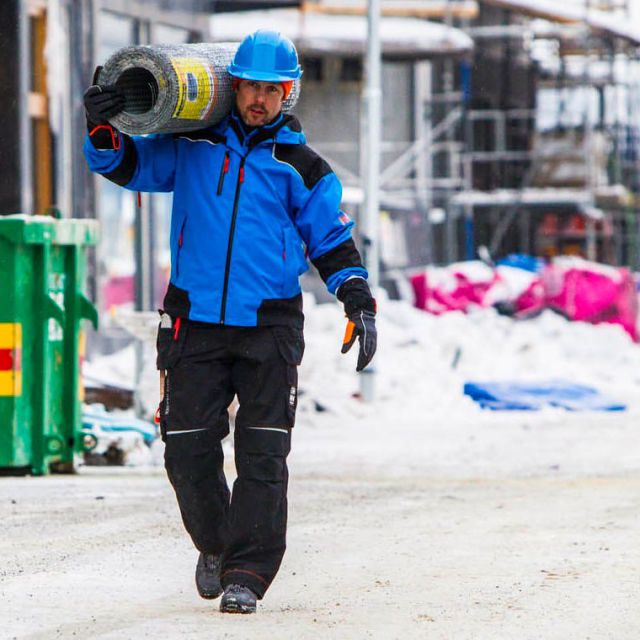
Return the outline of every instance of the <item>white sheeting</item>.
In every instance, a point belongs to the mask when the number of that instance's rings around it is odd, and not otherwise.
[[[293,40],[300,51],[316,53],[339,53],[364,54],[367,40],[367,22],[364,16],[347,15],[343,16],[308,13],[294,9],[221,14],[212,16],[210,23],[210,35],[214,41],[239,40],[249,33],[261,28],[276,30]],[[461,30],[413,18],[381,17],[380,28],[383,52],[386,57],[407,58],[425,58],[444,54],[463,53],[473,48],[473,40]]]
[[[594,29],[603,31],[611,35],[623,38],[636,45],[640,45],[640,25],[633,21],[621,16],[595,9],[587,10],[586,5],[568,2],[559,2],[555,0],[480,0],[482,2],[490,5],[527,13],[531,15],[552,21],[568,23],[583,23]]]

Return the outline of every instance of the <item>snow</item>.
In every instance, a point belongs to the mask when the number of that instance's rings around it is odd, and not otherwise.
[[[123,350],[91,360],[85,360],[82,366],[84,386],[113,387],[131,391],[135,388],[135,345],[131,344]]]
[[[587,8],[584,2],[580,3],[573,3],[569,2],[559,3],[554,0],[488,0],[492,4],[507,9],[529,12],[543,18],[555,21],[572,23],[582,21],[594,29],[604,31],[608,34],[626,39],[635,44],[640,44],[640,31],[634,22],[623,16],[608,13],[597,9]]]
[[[376,357],[376,401],[365,405],[357,398],[356,349],[344,356],[339,353],[345,319],[339,304],[317,305],[305,295],[306,353],[300,372],[300,401],[291,454],[287,551],[280,573],[254,616],[247,619],[217,613],[217,602],[199,600],[192,581],[196,554],[183,528],[173,492],[162,469],[149,467],[149,458],[162,465],[162,444],[157,440],[150,452],[134,449],[140,468],[81,468],[78,475],[41,478],[4,478],[0,486],[0,509],[4,530],[1,552],[3,638],[224,638],[239,640],[261,636],[267,628],[292,638],[362,639],[455,638],[461,640],[516,638],[637,640],[640,630],[638,575],[638,512],[640,381],[639,348],[616,326],[571,323],[549,312],[534,320],[517,322],[488,310],[435,317],[379,294],[379,352]],[[461,393],[464,380],[477,377],[524,380],[555,376],[589,384],[629,404],[629,411],[610,414],[548,410],[537,412],[486,413]],[[227,475],[234,478],[230,439],[225,440]],[[93,364],[98,371],[117,364],[116,356]],[[151,316],[146,332],[146,350],[153,352]],[[132,350],[119,355],[132,368]],[[157,373],[151,372],[148,381],[157,386]]]
[[[375,404],[377,416],[396,411],[397,403],[402,401],[404,412],[416,401],[415,411],[439,412],[471,417],[481,411],[461,394],[464,382],[471,379],[520,380],[563,378],[597,387],[603,392],[627,403],[632,410],[640,411],[640,349],[619,326],[571,322],[549,310],[534,319],[516,320],[500,315],[491,308],[474,310],[468,314],[454,312],[436,316],[417,309],[405,301],[387,300],[381,290],[378,294],[379,310],[377,320],[379,336],[378,352],[373,362],[378,396]],[[331,413],[346,411],[367,412],[366,404],[355,403],[356,408],[347,408],[351,395],[358,390],[358,377],[355,373],[356,347],[346,356],[339,354],[345,317],[339,304],[317,304],[311,294],[304,294],[306,352],[300,371],[300,408],[303,413],[318,403],[329,408]],[[135,346],[131,345],[120,352],[83,363],[84,382],[101,383],[132,389],[134,385]],[[139,330],[145,337],[145,366],[141,384],[154,398],[148,402],[148,417],[152,416],[157,405],[157,373],[153,365],[155,345],[151,337],[157,325],[156,314],[148,314],[145,319],[149,326]],[[508,286],[517,290],[526,285],[531,274],[506,266],[499,266],[500,272],[508,279]],[[491,269],[478,261],[458,264],[471,279],[483,279]]]
[[[535,319],[518,321],[498,314],[492,309],[477,309],[468,314],[454,312],[436,316],[420,311],[405,301],[389,301],[379,292],[378,332],[380,341],[374,362],[376,397],[371,405],[358,400],[359,376],[355,372],[357,344],[347,356],[339,353],[345,321],[340,304],[316,304],[312,295],[305,294],[306,352],[299,374],[299,400],[296,433],[301,440],[299,458],[314,468],[332,460],[332,464],[348,464],[350,456],[363,457],[374,467],[390,465],[401,474],[429,459],[429,464],[447,474],[489,468],[495,473],[539,473],[548,461],[528,456],[527,451],[520,451],[522,425],[564,425],[550,445],[561,451],[567,440],[584,449],[584,460],[575,460],[566,468],[583,469],[598,457],[597,468],[605,473],[608,465],[588,441],[582,442],[583,433],[601,439],[600,425],[614,424],[635,439],[635,423],[640,411],[640,348],[617,326],[571,322],[548,310]],[[594,387],[604,395],[627,405],[628,410],[620,417],[546,409],[533,415],[516,412],[501,415],[484,411],[462,392],[468,380],[534,382],[559,378]],[[104,380],[130,382],[123,372],[133,369],[134,349],[129,349],[85,366],[85,372],[100,370]],[[154,414],[158,400],[157,372],[153,368],[154,341],[146,340],[142,398],[148,418]],[[640,463],[636,450],[630,448],[625,455],[609,462],[630,469]],[[487,429],[481,451],[469,461],[469,445],[482,429]],[[485,266],[474,263],[468,269],[470,277]],[[148,334],[157,322],[150,314]],[[513,286],[518,287],[517,278],[511,278]]]
[[[210,34],[217,41],[230,41],[241,40],[246,34],[261,28],[272,28],[276,25],[279,32],[292,39],[300,50],[321,53],[363,54],[366,50],[367,34],[367,21],[365,16],[339,16],[300,12],[295,9],[219,14],[210,19]],[[380,21],[380,33],[383,55],[416,58],[442,54],[449,54],[470,51],[473,47],[473,40],[461,30],[413,18],[402,18],[382,17]]]
[[[376,420],[397,416],[399,406],[404,418],[414,419],[425,413],[471,420],[482,412],[461,393],[464,382],[473,379],[534,381],[538,379],[563,378],[597,387],[604,393],[626,402],[635,410],[640,410],[640,350],[618,326],[572,323],[549,310],[532,320],[518,321],[499,315],[492,309],[479,309],[469,314],[453,313],[436,316],[415,309],[405,302],[384,300],[379,302],[378,328],[380,339],[375,363],[378,398],[375,406]],[[310,305],[305,298],[307,313],[307,350],[300,374],[302,393],[339,412],[348,396],[343,390],[357,387],[352,370],[354,357],[342,357],[335,345],[340,343],[341,311],[335,305]]]

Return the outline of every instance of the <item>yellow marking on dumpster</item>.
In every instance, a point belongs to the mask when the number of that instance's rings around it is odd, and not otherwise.
[[[15,347],[16,345],[21,346],[22,339],[21,324],[19,323],[0,323],[0,349],[10,349]]]
[[[22,373],[19,371],[0,371],[0,397],[5,396],[20,396],[22,389]]]
[[[0,323],[0,396],[17,396],[21,395],[22,389],[22,327],[20,323]]]

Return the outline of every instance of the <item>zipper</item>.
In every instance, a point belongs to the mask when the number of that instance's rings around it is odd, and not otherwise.
[[[225,177],[228,172],[230,159],[228,150],[225,153],[224,160],[222,164],[218,182],[217,189],[217,196],[221,195],[223,188],[224,181]]]
[[[220,314],[220,324],[224,324],[225,320],[226,308],[229,280],[229,276],[234,235],[241,187],[244,181],[244,167],[246,156],[241,159],[233,206],[229,235],[226,262],[225,269],[223,291]]]
[[[186,216],[180,228],[180,233],[178,239],[178,248],[176,258],[176,277],[179,277],[180,256],[183,243],[183,237],[187,219]]]
[[[173,335],[173,341],[177,341],[179,337],[179,335],[181,324],[181,317],[177,317],[175,321]]]

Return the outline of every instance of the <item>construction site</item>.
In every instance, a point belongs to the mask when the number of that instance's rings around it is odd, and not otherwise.
[[[6,528],[0,547],[0,609],[7,639],[245,638],[276,629],[297,638],[635,640],[639,637],[640,379],[640,0],[3,0],[0,9],[3,153],[0,157],[0,372],[0,513]],[[189,231],[175,187],[139,188],[140,166],[95,169],[98,157],[115,153],[124,167],[131,147],[168,139],[213,155],[230,142],[213,125],[133,132],[92,118],[87,96],[114,88],[103,80],[120,53],[208,45],[229,54],[227,89],[246,139],[277,121],[254,126],[239,113],[241,81],[259,81],[231,73],[247,35],[271,30],[293,45],[302,73],[283,86],[282,113],[296,119],[282,145],[274,133],[267,155],[281,171],[290,159],[282,150],[297,134],[325,164],[290,166],[307,189],[330,176],[341,188],[338,230],[352,226],[358,266],[334,288],[301,225],[264,271],[251,272],[255,288],[294,267],[299,289],[261,301],[300,299],[305,330],[292,354],[275,324],[273,347],[286,362],[287,398],[297,422],[248,428],[285,432],[291,440],[287,554],[268,595],[258,594],[257,616],[228,616],[192,585],[200,548],[189,539],[167,452],[168,373],[183,363],[162,366],[161,331],[170,345],[205,329],[260,330],[261,303],[255,324],[224,322],[230,267],[242,254],[231,253],[238,206],[269,211],[291,193],[273,188],[273,204],[241,193],[248,150],[236,166],[231,146],[203,181],[181,193],[206,211],[237,174],[222,288],[215,284],[201,257],[220,254],[215,233]],[[340,289],[352,279],[368,281],[379,340],[373,365],[360,371],[368,326],[348,354]],[[186,285],[184,249],[198,234],[205,248],[194,263],[205,289],[223,288],[220,317],[206,316]],[[221,474],[237,481],[242,471],[240,391],[222,408],[232,432],[220,442]],[[150,114],[168,90],[151,75],[146,82]],[[194,383],[186,404],[197,408],[213,373]],[[166,311],[168,298],[185,290],[185,315]],[[94,133],[108,128],[107,146],[91,148]],[[266,257],[257,240],[246,255]],[[294,250],[306,266],[286,266]],[[307,210],[291,207],[293,222]],[[183,433],[205,431],[190,423]]]
[[[382,170],[380,175],[383,272],[475,258],[478,246],[486,246],[495,258],[518,251],[544,257],[569,254],[638,270],[638,140],[639,102],[638,40],[627,2],[572,3],[555,11],[547,1],[387,1],[382,4],[383,108]],[[93,266],[92,285],[105,310],[126,302],[142,309],[156,308],[168,266],[162,220],[169,215],[165,197],[155,195],[138,208],[124,194],[90,180],[80,156],[83,110],[69,99],[92,73],[95,60],[103,60],[119,46],[142,43],[238,39],[245,29],[266,19],[262,11],[234,12],[218,1],[214,16],[188,11],[189,2],[109,2],[34,2],[22,7],[30,34],[29,55],[15,59],[19,72],[12,81],[32,85],[20,93],[27,104],[10,103],[2,106],[10,130],[7,141],[16,152],[6,156],[6,179],[0,195],[4,211],[59,209],[65,215],[105,219],[106,233]],[[296,41],[305,67],[305,88],[297,109],[315,149],[324,154],[344,184],[344,205],[357,216],[363,197],[362,99],[366,31],[364,2],[305,2],[298,7],[271,9],[268,17]],[[60,56],[47,66],[46,47],[60,47]],[[6,47],[18,37],[7,20]],[[69,72],[60,68],[69,57]],[[26,135],[31,144],[18,144]]]

